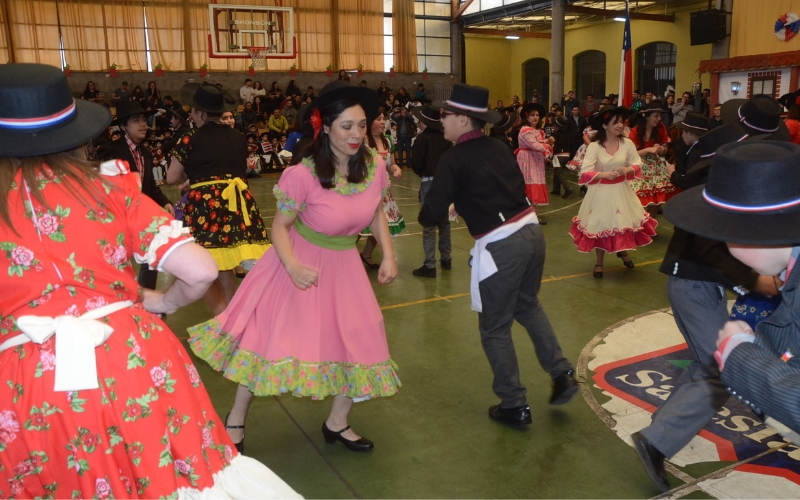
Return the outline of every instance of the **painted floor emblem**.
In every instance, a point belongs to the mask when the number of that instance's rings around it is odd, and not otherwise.
[[[595,386],[610,398],[598,410],[603,411],[615,421],[613,430],[630,445],[629,435],[649,425],[653,411],[665,401],[683,370],[690,362],[689,352],[670,313],[661,311],[638,316],[614,326],[601,333],[587,348],[589,357],[595,358],[587,364]],[[701,462],[720,462],[720,469],[731,466],[731,470],[701,479],[695,488],[719,498],[800,498],[800,448],[787,443],[777,432],[766,425],[743,403],[731,397],[712,421],[682,450],[669,461],[680,467]]]

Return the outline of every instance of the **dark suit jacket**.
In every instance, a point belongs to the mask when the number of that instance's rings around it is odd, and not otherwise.
[[[145,167],[143,172],[139,172],[142,184],[142,192],[162,207],[171,202],[156,184],[152,169],[153,163],[153,157],[147,148],[142,148],[143,162]],[[105,144],[98,152],[98,160],[105,161],[115,159],[120,159],[128,162],[131,171],[138,171],[137,167],[132,154],[128,146],[127,141],[124,137],[116,141]]]
[[[434,176],[440,157],[448,150],[453,147],[452,142],[444,138],[442,131],[428,127],[419,134],[412,145],[410,163],[413,171],[421,177],[425,177]]]
[[[800,319],[797,313],[800,306],[800,297],[797,292],[797,288],[800,283],[800,268],[795,267],[789,276],[782,291],[783,301],[772,316],[757,325],[755,343],[743,343],[733,349],[725,363],[721,376],[722,380],[737,398],[754,409],[776,419],[795,431],[800,431],[800,338]],[[795,356],[785,362],[780,358],[787,350]]]

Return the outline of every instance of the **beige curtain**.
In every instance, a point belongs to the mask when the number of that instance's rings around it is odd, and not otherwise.
[[[188,12],[188,5],[192,0],[175,0],[171,1],[157,0],[145,0],[144,5],[146,10],[147,28],[150,50],[150,57],[153,68],[162,63],[164,71],[179,71],[187,69],[185,34],[184,27],[188,28],[184,14]]]
[[[332,45],[332,29],[330,1],[316,0],[296,0],[295,18],[296,22],[295,30],[297,34],[298,50],[297,66],[300,71],[324,71],[329,64],[334,64],[334,59]]]
[[[394,60],[394,67],[397,72],[406,73],[416,73],[419,69],[417,54],[416,39],[416,32],[414,2],[413,0],[393,0],[392,17]]]
[[[338,30],[338,45],[339,53],[337,69],[344,69],[353,70],[363,65],[365,71],[383,71],[383,7],[382,2],[371,0],[337,0],[338,4],[337,14],[338,22],[335,26]]]
[[[0,0],[0,63],[12,62],[11,52],[9,46],[9,39],[10,35],[8,19],[6,17],[6,10],[7,6],[5,0]]]
[[[56,4],[55,0],[5,0],[7,9],[9,29],[11,37],[10,43],[13,48],[15,62],[41,63],[61,67],[60,45],[58,29],[58,21]]]
[[[74,70],[101,71],[107,68],[111,63],[108,59],[105,16],[105,7],[103,3],[95,4],[89,4],[80,0],[58,0],[58,10],[63,46],[66,60]]]
[[[141,0],[105,0],[103,4],[105,22],[109,64],[117,63],[119,69],[127,71],[147,71],[144,23],[144,10]]]

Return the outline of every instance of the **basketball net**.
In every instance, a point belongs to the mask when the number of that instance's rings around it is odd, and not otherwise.
[[[266,69],[266,57],[268,53],[269,47],[249,46],[251,47],[245,47],[251,57],[252,65],[254,69]]]

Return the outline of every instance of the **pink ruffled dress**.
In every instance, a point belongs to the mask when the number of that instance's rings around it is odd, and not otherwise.
[[[225,311],[211,320],[190,328],[190,345],[194,352],[230,380],[247,386],[256,395],[275,395],[289,392],[296,396],[307,396],[317,399],[337,395],[360,399],[394,395],[400,386],[395,364],[390,358],[382,314],[355,244],[355,235],[369,225],[389,185],[388,175],[383,162],[374,153],[365,182],[353,184],[337,175],[334,189],[324,189],[315,174],[313,162],[309,159],[286,169],[274,189],[278,209],[288,215],[295,215],[310,229],[327,237],[352,237],[352,248],[332,249],[313,243],[299,233],[294,225],[290,230],[290,240],[299,263],[318,271],[318,284],[304,291],[296,288],[272,246],[248,274]]]
[[[588,191],[582,202],[578,215],[574,217],[570,232],[579,251],[588,253],[597,247],[610,253],[631,250],[651,243],[657,223],[644,209],[628,183],[635,178],[641,178],[641,160],[633,143],[629,140],[621,140],[617,150],[609,152],[598,142],[593,142],[588,145],[581,169],[579,184],[593,186]],[[624,166],[632,166],[635,172],[616,179],[601,179],[596,176],[601,172],[609,172]]]
[[[549,201],[545,173],[545,158],[552,154],[552,149],[546,140],[544,130],[525,126],[520,129],[519,140],[519,147],[516,152],[518,164],[524,176],[526,194],[533,205],[547,205]]]

